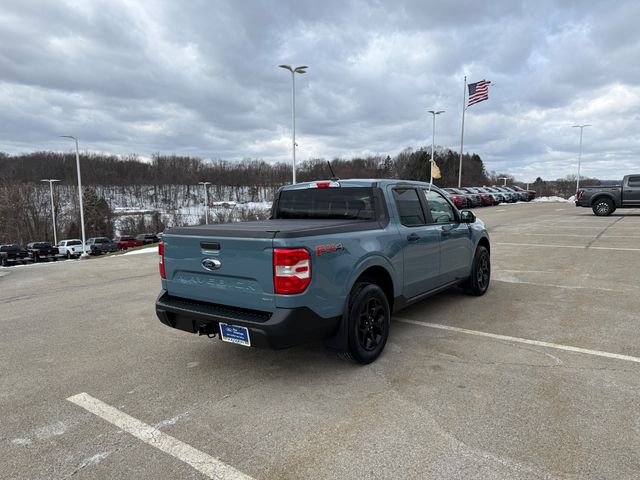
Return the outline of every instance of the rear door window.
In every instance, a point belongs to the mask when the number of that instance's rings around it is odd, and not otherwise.
[[[635,176],[633,177],[629,177],[628,182],[628,186],[633,187],[640,187],[640,176]]]
[[[416,190],[412,188],[395,188],[393,192],[394,197],[401,223],[407,227],[426,225],[424,212]]]

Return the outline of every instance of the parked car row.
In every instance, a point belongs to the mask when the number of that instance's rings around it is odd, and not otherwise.
[[[56,261],[60,259],[68,259],[79,258],[85,249],[89,255],[98,255],[150,244],[157,243],[161,240],[156,234],[140,234],[134,237],[124,235],[112,240],[107,237],[92,237],[87,239],[84,250],[81,239],[67,239],[59,241],[57,245],[53,245],[49,242],[30,242],[24,250],[17,244],[10,244],[0,245],[0,265],[5,267],[20,264],[34,263],[46,261]]]
[[[528,202],[534,199],[536,195],[535,191],[523,189],[517,186],[509,187],[504,186],[500,187],[496,186],[488,187],[467,187],[455,188],[451,187],[443,189],[458,209],[497,205],[501,203],[514,203],[520,201]]]

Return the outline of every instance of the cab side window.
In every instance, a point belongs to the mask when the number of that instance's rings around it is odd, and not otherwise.
[[[629,177],[628,182],[628,186],[631,187],[640,187],[640,177],[636,176],[637,177]]]
[[[432,190],[423,190],[432,218],[434,223],[452,223],[457,221],[456,216],[451,205],[449,203],[439,192]]]
[[[411,188],[398,188],[393,190],[393,194],[400,218],[402,224],[410,227],[424,225],[426,224],[424,213],[416,190]]]

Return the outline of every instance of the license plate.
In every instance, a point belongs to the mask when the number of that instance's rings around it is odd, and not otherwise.
[[[224,323],[219,323],[220,331],[220,336],[223,341],[237,344],[249,347],[251,346],[250,340],[249,331],[246,327],[231,325]]]

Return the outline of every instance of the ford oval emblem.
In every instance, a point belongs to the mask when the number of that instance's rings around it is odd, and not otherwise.
[[[220,260],[207,258],[202,261],[202,265],[204,269],[211,271],[219,269],[221,266],[221,262],[219,261]]]

